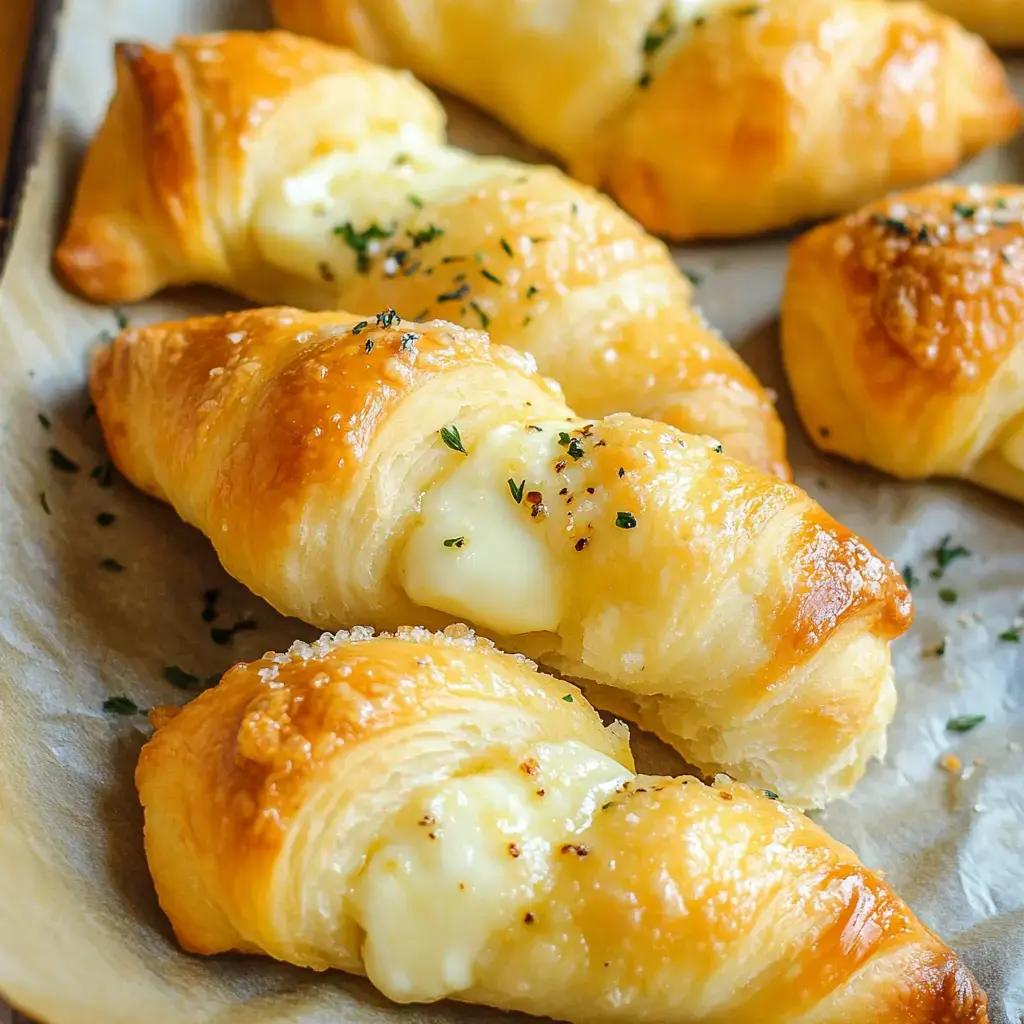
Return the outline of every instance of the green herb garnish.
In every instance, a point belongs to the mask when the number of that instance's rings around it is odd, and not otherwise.
[[[236,633],[249,630],[253,630],[257,628],[257,622],[253,619],[243,619],[228,628],[218,627],[211,628],[210,633],[212,641],[219,645],[225,645],[231,641]]]
[[[186,689],[198,684],[200,681],[199,677],[188,672],[175,665],[164,667],[163,673],[165,680],[175,687]]]
[[[443,543],[444,547],[449,548],[461,548],[466,544],[466,539],[463,535],[459,537],[446,539]]]
[[[444,229],[438,227],[432,223],[425,227],[414,232],[406,230],[406,233],[412,242],[414,248],[418,248],[429,243],[445,234]]]
[[[503,236],[500,240],[500,244],[502,248],[509,257],[513,256],[513,251],[510,245],[506,239]]]
[[[957,559],[970,556],[971,552],[961,545],[951,546],[952,534],[947,534],[941,538],[938,546],[933,553],[937,564],[930,574],[934,578],[941,578],[949,565]]]
[[[626,511],[620,511],[616,513],[615,526],[624,529],[631,529],[637,527],[637,521],[633,513]]]
[[[49,430],[52,425],[51,421],[46,415],[42,413],[38,413],[37,416],[39,422],[43,427],[44,429]]]
[[[420,334],[413,332],[406,332],[401,336],[400,343],[400,350],[407,350],[411,348],[417,340],[421,337]]]
[[[120,573],[125,571],[126,567],[115,559],[107,557],[101,560],[98,567],[102,570],[114,573]]]
[[[481,329],[486,330],[490,324],[490,318],[475,300],[470,300],[468,304],[479,317],[481,324]]]
[[[779,795],[773,791],[765,789],[761,791],[768,799],[776,801],[780,799]]]
[[[423,201],[419,197],[414,194],[409,194],[407,197],[407,201],[413,206],[418,209],[422,209],[423,205]]]
[[[386,239],[392,237],[396,228],[386,229],[375,222],[362,231],[358,231],[350,221],[333,227],[333,234],[341,238],[356,253],[357,261],[357,268],[360,273],[367,273],[370,267],[370,259],[369,246],[375,240]]]
[[[469,291],[469,287],[468,283],[462,283],[458,288],[438,295],[436,301],[440,303],[452,301],[457,301],[465,297]]]
[[[974,217],[977,211],[977,206],[955,202],[952,207],[954,213],[959,216],[965,219],[970,219]]]
[[[938,597],[945,603],[950,604],[955,603],[958,599],[957,591],[950,588],[943,588],[938,593]]]
[[[79,464],[70,459],[62,452],[55,447],[50,447],[47,451],[48,456],[52,466],[60,472],[75,473],[80,469]]]
[[[106,527],[112,525],[116,520],[116,515],[109,512],[101,512],[96,517],[96,523],[102,527]]]
[[[500,285],[503,283],[501,279],[487,269],[485,268],[481,268],[480,272],[482,276],[493,283]]]
[[[366,329],[369,325],[368,321],[363,320],[354,325],[350,332],[354,335],[358,335],[362,330]]]
[[[973,729],[986,720],[986,715],[982,714],[967,714],[951,717],[946,724],[946,729],[953,732],[967,732]]]
[[[103,703],[102,708],[105,713],[124,715],[132,715],[140,713],[141,709],[137,706],[135,702],[126,696],[118,695],[106,699]]]
[[[393,308],[389,307],[376,315],[376,326],[383,328],[389,328],[400,325],[402,319]]]
[[[45,491],[44,491],[39,494],[40,502],[41,506],[47,515],[52,515],[51,510],[47,498]]]
[[[449,427],[442,427],[439,432],[442,440],[446,446],[455,451],[465,455],[469,454],[464,447],[458,427],[454,424]]]
[[[901,574],[908,588],[912,590],[920,581],[915,572],[912,566],[908,563],[902,569]]]
[[[521,504],[523,496],[525,484],[525,479],[518,484],[517,486],[512,478],[509,478],[507,482],[513,498],[517,504]]]
[[[574,698],[572,694],[565,694],[561,699],[566,702],[570,703],[574,703]]]
[[[999,639],[1004,642],[1019,643],[1021,642],[1021,636],[1020,631],[1016,628],[1010,628],[999,634]]]
[[[879,213],[875,213],[872,217],[873,222],[898,235],[905,237],[911,234],[911,229],[905,221]]]
[[[539,290],[536,285],[531,284],[527,289],[526,293],[526,297],[529,299],[533,298],[538,294]]]
[[[583,457],[584,451],[582,440],[579,438],[572,438],[567,447],[567,453],[575,462]]]

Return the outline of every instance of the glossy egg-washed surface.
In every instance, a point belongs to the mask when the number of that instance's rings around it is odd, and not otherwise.
[[[496,340],[533,353],[543,372],[561,381],[574,405],[590,416],[625,410],[717,437],[733,455],[770,472],[787,475],[782,428],[769,396],[731,348],[709,328],[691,304],[691,287],[664,247],[601,195],[551,169],[465,153],[445,145],[444,112],[432,95],[409,76],[369,64],[353,54],[284,33],[233,33],[179,40],[172,51],[126,44],[117,50],[118,89],[87,158],[69,226],[57,252],[57,266],[75,289],[98,301],[138,299],[170,284],[206,281],[262,302],[285,302],[308,308],[395,309],[420,321],[437,316],[489,330]]]
[[[443,636],[418,629],[373,638],[370,630],[341,633],[233,668],[219,684],[182,709],[155,713],[156,734],[142,751],[136,778],[145,813],[146,851],[160,901],[184,947],[197,953],[262,952],[305,966],[363,972],[387,995],[405,1001],[449,996],[576,1022],[648,1020],[684,1022],[984,1024],[985,997],[957,957],[921,924],[897,895],[803,814],[733,781],[636,776],[622,727],[605,727],[576,689],[452,626]]]
[[[627,697],[630,711],[709,773],[721,769],[811,805],[848,791],[883,744],[894,703],[888,643],[910,624],[910,596],[892,565],[837,523],[799,489],[732,460],[711,440],[621,413],[596,422],[578,418],[524,356],[443,321],[407,324],[388,311],[371,317],[271,309],[128,330],[95,357],[91,389],[112,456],[127,478],[166,501],[209,536],[227,570],[281,610],[330,629],[361,621],[386,629],[409,623],[436,625],[466,616],[504,643],[601,687],[610,704]],[[549,619],[536,621],[543,596]]]
[[[886,192],[948,173],[965,157],[1014,134],[1020,114],[999,61],[980,39],[925,5],[878,0],[618,0],[520,0],[514,3],[483,3],[478,0],[274,0],[280,25],[353,47],[371,57],[403,67],[478,104],[560,157],[575,177],[605,188],[650,230],[680,239],[752,233],[851,209]]]
[[[995,45],[1019,47],[1024,44],[1024,6],[1017,0],[930,0],[931,6],[955,18],[971,30],[979,33]]]
[[[936,475],[963,477],[1024,500],[1024,189],[1012,186],[938,186],[894,196],[808,234],[793,246],[782,316],[783,352],[798,406],[809,433],[819,446],[910,479]]]

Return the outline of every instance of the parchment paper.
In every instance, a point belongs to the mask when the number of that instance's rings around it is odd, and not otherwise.
[[[448,1003],[422,1008],[393,1008],[366,983],[340,974],[319,975],[253,958],[197,959],[176,950],[145,870],[132,770],[146,730],[143,717],[104,714],[104,699],[126,694],[143,707],[187,698],[162,678],[172,664],[202,678],[314,631],[280,617],[225,576],[204,539],[116,476],[104,487],[105,453],[84,385],[88,351],[101,331],[116,330],[115,314],[74,301],[50,278],[50,259],[84,141],[99,121],[112,85],[109,47],[113,38],[140,37],[166,43],[176,32],[263,25],[260,0],[71,0],[62,37],[49,136],[29,191],[0,301],[0,991],[11,1003],[52,1024],[163,1024],[167,1022],[433,1022],[498,1020],[499,1014]],[[961,953],[990,995],[993,1021],[1018,1023],[1024,1013],[1024,645],[998,639],[1024,609],[1024,526],[1021,507],[957,484],[905,485],[812,452],[794,416],[777,357],[776,315],[787,237],[679,250],[680,264],[702,275],[698,296],[712,321],[738,342],[762,379],[778,389],[798,480],[833,512],[917,575],[917,624],[895,649],[901,705],[891,732],[888,763],[872,766],[851,802],[839,802],[820,815],[823,824],[887,876],[923,919]],[[243,305],[220,294],[188,292],[126,311],[137,322]],[[456,139],[490,151],[520,152],[497,127],[460,110]],[[259,625],[218,646],[200,615],[207,588],[220,588],[218,628],[252,617]],[[977,162],[964,176],[1018,178],[1018,145]],[[941,582],[929,577],[935,545],[947,533],[972,553],[950,564]],[[635,733],[645,768],[671,769],[673,761],[656,743]],[[986,722],[964,735],[945,729],[951,715],[986,714]],[[46,452],[52,445],[81,467],[77,474],[57,470]],[[968,769],[962,778],[939,767],[940,757],[954,751]],[[956,589],[956,604],[938,600],[939,587]],[[945,657],[927,655],[947,636]],[[117,515],[108,527],[96,521],[104,511]],[[1024,89],[1024,58],[1015,75]]]

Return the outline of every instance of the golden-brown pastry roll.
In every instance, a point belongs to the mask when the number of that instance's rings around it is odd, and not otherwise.
[[[1000,63],[981,40],[922,4],[861,0],[615,0],[523,0],[487,3],[476,0],[274,0],[276,15],[282,26],[353,47],[377,60],[398,65],[481,106],[560,158],[575,177],[607,190],[649,230],[678,239],[751,233],[849,210],[890,190],[946,174],[967,156],[1010,137],[1018,128],[1020,112]]]
[[[534,354],[543,372],[561,381],[575,407],[593,417],[624,410],[718,438],[731,455],[786,477],[783,430],[770,397],[732,349],[710,329],[691,303],[691,286],[666,249],[604,197],[552,169],[468,153],[446,145],[444,112],[434,97],[408,75],[367,63],[353,54],[281,32],[228,34],[179,40],[168,52],[140,44],[117,47],[118,89],[87,157],[68,230],[57,252],[57,266],[74,288],[95,301],[118,302],[138,299],[168,285],[201,282],[227,287],[261,303],[284,302],[312,309],[394,309],[418,321],[439,317],[489,331],[495,340]]]
[[[796,403],[809,434],[819,447],[907,479],[941,476],[964,478],[1024,501],[1024,309],[1024,187],[939,185],[891,197],[805,235],[792,248],[782,312],[783,355]]]
[[[454,998],[586,1024],[605,1021],[977,1024],[987,1022],[986,998],[966,968],[885,883],[803,814],[722,776],[710,787],[693,778],[635,776],[626,731],[618,722],[607,728],[574,687],[537,671],[530,662],[498,651],[462,626],[441,634],[406,628],[393,637],[358,628],[235,667],[215,686],[164,722],[142,752],[135,777],[145,812],[145,847],[160,902],[184,948],[196,953],[259,952],[303,966],[365,974],[387,996],[402,1003]]]
[[[126,476],[208,535],[228,571],[280,610],[328,629],[363,622],[388,630],[414,621],[434,628],[462,618],[514,649],[585,682],[595,701],[656,731],[707,774],[721,770],[809,806],[849,791],[871,757],[881,753],[895,701],[888,642],[910,624],[910,596],[891,564],[833,520],[801,490],[726,457],[714,441],[620,413],[599,421],[578,418],[528,357],[443,321],[408,324],[390,310],[373,317],[270,309],[128,330],[95,357],[92,394],[113,459]]]
[[[928,0],[931,6],[955,18],[971,30],[979,33],[995,45],[1016,47],[1024,45],[1024,7],[1019,0]]]

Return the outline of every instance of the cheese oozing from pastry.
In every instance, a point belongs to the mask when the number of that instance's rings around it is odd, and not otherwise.
[[[376,136],[351,150],[332,152],[274,185],[257,207],[254,235],[262,256],[272,265],[301,277],[316,279],[323,264],[356,271],[360,251],[375,257],[393,243],[401,247],[409,242],[402,225],[417,215],[419,209],[458,201],[483,183],[502,176],[521,174],[521,166],[498,157],[483,158],[455,148],[438,144],[431,134],[414,124],[403,124],[392,135]],[[384,273],[396,273],[400,267],[383,262]]]
[[[464,439],[468,455],[452,454],[458,461],[447,477],[434,484],[423,496],[419,521],[409,536],[401,561],[405,593],[416,603],[474,621],[485,628],[509,635],[538,631],[557,631],[563,612],[561,576],[552,547],[548,508],[561,488],[569,484],[565,472],[575,460],[559,438],[585,426],[584,420],[540,421],[529,426],[503,425],[475,438]]]
[[[365,935],[363,954],[367,976],[388,997],[399,1002],[435,1000],[472,986],[475,963],[494,935],[514,923],[521,926],[533,903],[542,899],[561,861],[579,855],[573,838],[590,824],[593,814],[619,786],[635,777],[618,762],[576,741],[532,744],[520,758],[469,775],[452,778],[419,791],[382,835],[353,888],[353,906]]]

